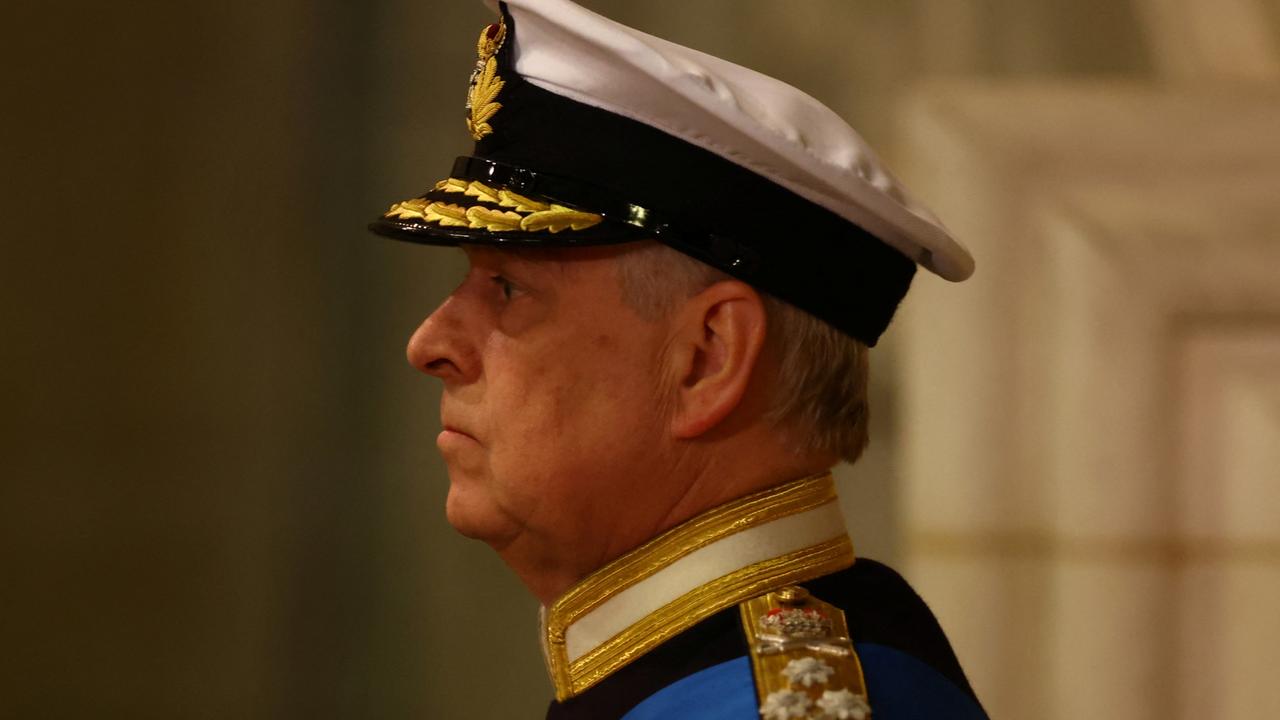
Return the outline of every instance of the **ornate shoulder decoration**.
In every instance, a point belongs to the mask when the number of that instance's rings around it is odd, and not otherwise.
[[[495,100],[505,84],[497,72],[497,54],[504,44],[508,32],[504,18],[497,23],[487,26],[481,33],[477,42],[478,59],[470,80],[466,106],[467,112],[466,125],[474,140],[478,141],[494,131],[489,122],[503,106]]]
[[[739,606],[748,643],[758,692],[762,720],[869,720],[871,716],[862,669],[850,638],[844,614],[840,609],[812,597],[803,587],[790,586],[744,602]]]

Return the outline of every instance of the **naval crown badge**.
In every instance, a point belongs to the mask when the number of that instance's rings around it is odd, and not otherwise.
[[[506,40],[507,30],[505,19],[501,19],[498,23],[491,24],[482,31],[477,42],[477,62],[470,79],[466,105],[467,114],[466,125],[474,140],[478,141],[492,133],[493,129],[489,122],[503,106],[496,99],[506,82],[498,75],[497,55]]]

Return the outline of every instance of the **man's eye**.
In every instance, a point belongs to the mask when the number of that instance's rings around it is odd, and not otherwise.
[[[513,284],[502,275],[492,275],[491,280],[502,292],[504,299],[510,300],[516,290]]]

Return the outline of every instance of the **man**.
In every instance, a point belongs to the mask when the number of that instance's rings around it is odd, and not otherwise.
[[[866,441],[867,350],[884,330],[919,264],[956,281],[973,272],[969,255],[892,178],[851,128],[815,100],[774,79],[618,25],[565,0],[510,0],[480,36],[465,118],[476,145],[431,192],[395,205],[371,226],[378,233],[421,243],[462,246],[471,266],[464,280],[408,341],[409,362],[444,382],[439,446],[449,468],[448,520],[462,533],[489,543],[543,603],[542,638],[555,693],[549,718],[985,718],[937,623],[920,600],[891,569],[853,555],[828,469],[841,459],[856,460]]]

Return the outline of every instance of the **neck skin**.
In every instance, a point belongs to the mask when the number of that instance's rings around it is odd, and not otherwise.
[[[561,538],[549,538],[546,534],[528,532],[495,549],[535,596],[548,607],[568,589],[608,563],[653,538],[706,511],[746,495],[796,479],[827,471],[840,459],[833,453],[818,451],[799,452],[787,435],[765,420],[766,388],[757,392],[749,392],[741,410],[708,433],[692,440],[659,442],[651,458],[652,464],[640,469],[637,477],[617,480],[617,486],[636,490],[630,493],[621,492],[595,508],[592,522],[584,523],[580,532]]]

